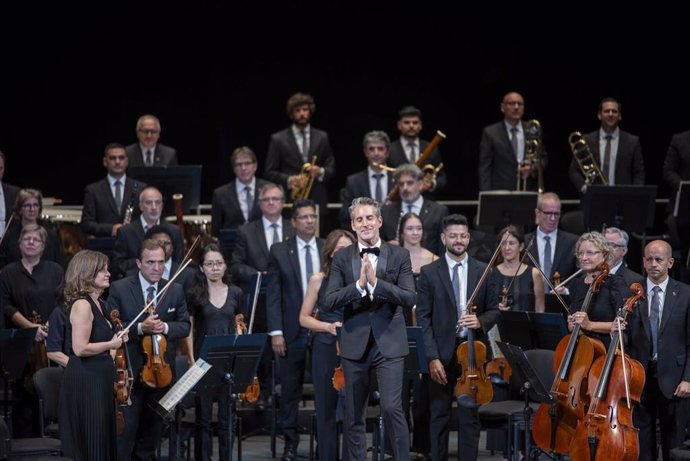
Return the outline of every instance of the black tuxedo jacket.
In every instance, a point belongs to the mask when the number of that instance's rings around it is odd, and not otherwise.
[[[178,162],[176,149],[159,143],[157,143],[154,150],[153,155],[154,162],[153,166],[158,167],[177,166]],[[144,155],[142,152],[140,144],[137,142],[126,146],[126,151],[128,158],[128,166],[135,167],[144,167]]]
[[[145,232],[140,219],[137,219],[129,224],[120,228],[115,243],[112,260],[113,270],[116,276],[122,277],[131,269],[136,268],[136,262],[141,244],[144,240]],[[173,249],[172,260],[175,262],[181,262],[183,258],[184,243],[179,228],[161,219],[160,225],[166,227],[170,232],[172,236]]]
[[[366,197],[375,198],[375,190],[370,189],[368,167],[366,169],[348,176],[346,180],[345,188],[341,189],[340,193],[340,197],[342,205],[340,210],[339,217],[342,227],[349,230],[351,221],[349,214],[349,208],[354,198],[361,197]],[[392,172],[387,172],[387,187],[388,195],[393,190],[394,184]],[[387,197],[383,197],[384,202]]]
[[[7,222],[13,211],[14,206],[16,199],[17,194],[21,188],[5,182],[0,181],[0,188],[2,188],[2,193],[5,205],[5,222]]]
[[[270,258],[270,249],[266,239],[263,227],[263,223],[261,219],[257,219],[239,227],[238,232],[238,236],[232,256],[231,260],[230,271],[233,278],[236,282],[244,284],[248,283],[252,275],[259,271],[264,272],[268,270]],[[294,230],[289,220],[282,219],[283,240],[284,242],[294,236]]]
[[[185,337],[189,334],[190,322],[182,286],[175,282],[166,292],[156,306],[156,312],[159,316],[160,320],[168,324],[167,347],[165,354],[165,361],[174,368],[177,344],[177,340]],[[120,313],[120,317],[124,325],[128,325],[139,313],[146,304],[138,274],[112,283],[109,289],[109,295],[107,301],[107,310],[118,309]],[[129,340],[127,345],[133,373],[137,377],[144,363],[145,359],[141,349],[141,337],[138,333],[138,326],[146,317],[145,313],[129,330]],[[162,279],[158,285],[159,291],[168,282]]]
[[[641,146],[638,136],[633,135],[622,130],[619,130],[619,135],[618,148],[615,165],[615,183],[618,185],[644,185],[645,181],[645,172]],[[585,134],[584,138],[590,150],[597,165],[601,168],[600,159],[601,154],[599,146],[599,130]],[[580,192],[585,180],[577,161],[573,158],[570,163],[569,172],[569,177],[578,192]]]
[[[236,184],[237,179],[219,187],[214,190],[212,198],[212,227],[213,235],[218,236],[221,229],[236,228],[245,223],[244,216],[241,209],[239,199],[237,195]],[[258,191],[268,182],[262,179],[256,178],[254,190],[252,192],[254,200],[252,209],[249,214],[249,222],[261,218],[261,211],[259,206]]]
[[[663,178],[672,187],[672,192],[670,198],[675,203],[675,195],[681,181],[686,180],[690,180],[690,131],[686,131],[673,136],[666,155],[663,166]]]
[[[456,299],[454,294],[448,266],[444,256],[422,268],[418,285],[416,315],[418,324],[423,331],[427,361],[438,359],[445,365],[449,365],[455,358],[457,314]],[[491,329],[500,317],[500,312],[497,308],[486,309],[486,283],[479,291],[475,301],[477,312],[482,328],[475,331],[475,339],[486,341],[486,332]],[[486,267],[485,264],[470,257],[468,261],[467,288],[468,299],[476,287]]]
[[[361,268],[361,260],[358,250],[358,245],[354,244],[337,252],[334,256],[331,265],[325,300],[321,305],[327,312],[343,307],[343,324],[340,345],[341,356],[351,360],[360,360],[364,355],[370,335],[373,335],[380,352],[386,358],[403,357],[409,353],[403,310],[410,310],[415,303],[415,289],[409,253],[404,249],[382,242],[376,269],[377,283],[373,293],[373,300],[367,295],[362,297],[356,286]]]
[[[622,278],[627,288],[628,288],[634,283],[644,283],[644,277],[640,274],[632,270],[625,266],[625,263],[623,263],[615,274]],[[627,298],[627,294],[623,296]]]
[[[292,126],[271,135],[265,166],[264,175],[268,180],[283,186],[289,199],[291,191],[288,191],[287,182],[289,176],[300,173],[305,162],[300,151],[292,131]],[[309,157],[309,163],[313,155],[317,156],[316,164],[326,170],[322,181],[314,180],[310,196],[320,207],[320,215],[327,212],[326,205],[328,201],[325,184],[335,175],[335,160],[327,133],[310,126]]]
[[[423,224],[424,238],[424,247],[436,254],[442,254],[445,250],[440,239],[442,218],[448,215],[449,211],[446,206],[425,198],[420,213],[420,218]],[[383,225],[381,229],[381,236],[384,241],[397,240],[398,237],[397,232],[398,224],[401,216],[402,204],[401,200],[391,204],[383,206],[381,210]]]
[[[661,321],[659,326],[657,347],[658,351],[657,372],[659,388],[667,399],[674,399],[673,394],[680,381],[690,381],[690,312],[690,287],[673,279],[669,279],[665,295]],[[627,332],[630,345],[630,353],[632,357],[640,361],[646,369],[652,357],[651,338],[649,315],[649,309],[650,299],[644,299],[633,312]],[[652,293],[645,293],[646,298],[650,298]]]
[[[138,219],[140,212],[138,205],[138,195],[147,185],[143,183],[127,176],[123,190],[121,207],[118,209],[107,177],[91,184],[85,188],[81,224],[81,228],[84,233],[99,236],[111,237],[112,225],[123,222],[126,209],[131,204],[134,210],[132,220]]]
[[[268,281],[266,298],[267,308],[267,324],[268,332],[282,330],[284,338],[288,343],[295,339],[300,331],[299,314],[303,300],[302,283],[296,237],[293,236],[286,241],[273,245],[270,251],[270,260],[268,270]],[[323,248],[323,239],[316,238],[319,256]],[[320,269],[315,267],[315,272]]]
[[[389,150],[389,157],[388,161],[389,165],[396,168],[400,165],[410,163],[403,145],[404,139],[399,138],[391,143]],[[431,164],[436,167],[442,162],[439,148],[437,146],[431,153],[427,160],[426,164]],[[437,176],[437,185],[434,192],[437,192],[445,187],[447,182],[447,176],[445,171],[443,168]],[[418,153],[419,157],[429,144],[429,141],[419,139],[420,152]]]
[[[548,275],[551,281],[553,278],[553,274],[558,271],[561,279],[564,280],[575,272],[577,269],[575,253],[575,245],[579,237],[559,229],[557,233],[556,245],[553,258],[551,271]],[[535,241],[530,249],[530,253],[535,257],[536,261],[541,261],[539,255],[538,246],[535,236]],[[526,242],[530,242],[532,238],[533,233],[525,235]]]

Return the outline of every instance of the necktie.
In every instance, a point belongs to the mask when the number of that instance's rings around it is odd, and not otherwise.
[[[305,162],[309,161],[309,149],[308,140],[307,136],[306,129],[304,129],[300,131],[302,139],[302,153],[303,157],[305,160]]]
[[[374,174],[373,176],[376,182],[375,189],[374,199],[380,203],[382,203],[383,199],[383,193],[381,183],[381,179],[384,175],[380,173],[378,174]]]
[[[518,139],[517,135],[518,129],[514,127],[510,129],[511,135],[511,142],[514,152],[519,163],[521,162],[520,156],[519,154]]]
[[[650,311],[650,325],[652,340],[652,358],[657,358],[657,347],[658,331],[660,319],[659,314],[660,306],[659,293],[661,290],[659,286],[654,286],[652,290],[653,295],[652,296]]]
[[[544,245],[543,271],[547,276],[551,277],[552,261],[552,255],[551,257],[552,250],[550,240],[550,236],[546,235],[548,236],[544,236],[545,246]],[[549,289],[548,283],[544,282],[546,291]]]
[[[155,295],[155,287],[152,285],[147,288],[147,293],[146,302],[147,306],[153,299]]]
[[[609,178],[609,174],[611,154],[611,145],[612,135],[606,135],[605,137],[606,141],[603,164],[602,172],[607,181],[610,183]]]
[[[115,184],[114,182],[115,188],[115,200],[117,208],[119,211],[121,209],[122,201],[122,184],[120,180],[116,180]]]
[[[305,248],[305,260],[306,278],[308,283],[308,279],[309,280],[313,273],[313,265],[310,248],[310,245],[306,245]]]
[[[459,262],[454,265],[453,270],[452,285],[455,297],[456,303],[457,319],[459,320],[463,313],[463,303],[461,299],[460,280],[459,271],[463,263]],[[467,333],[467,329],[463,327],[460,336],[465,337]]]
[[[276,223],[272,223],[271,226],[273,229],[273,233],[271,246],[272,245],[280,242],[280,237],[278,231],[278,224]]]
[[[148,149],[146,152],[146,166],[153,166],[153,157],[151,149]]]
[[[409,141],[408,145],[410,158],[410,163],[415,163],[417,159],[416,147],[415,143]]]
[[[413,213],[414,211],[414,206],[413,204],[409,204],[407,205],[408,209],[408,213]]]
[[[247,221],[248,221],[251,215],[252,210],[253,206],[253,200],[252,191],[250,187],[246,185],[244,189],[245,193],[245,197],[247,208]]]

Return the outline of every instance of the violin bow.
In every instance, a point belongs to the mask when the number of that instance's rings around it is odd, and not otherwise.
[[[184,257],[180,266],[176,270],[168,282],[169,283],[177,277],[178,273],[181,273],[182,271],[188,265],[184,263],[191,260],[191,256],[192,252],[196,249],[199,243],[201,235],[197,235],[197,236]],[[157,302],[156,306],[159,306],[165,298],[166,294],[163,294],[161,298]]]
[[[523,263],[533,244],[534,243],[536,234],[533,234],[531,239],[520,260],[520,264],[517,267],[515,273],[514,273],[508,286],[506,289],[506,292],[509,293],[512,286],[517,276],[521,266]]]
[[[565,310],[568,315],[570,312],[567,306],[562,298],[559,293],[555,291],[555,289],[548,276],[544,272],[538,262],[530,252],[526,252],[531,261],[534,265],[539,271],[543,279],[548,285],[556,296]]]
[[[616,320],[618,328],[619,342],[619,346],[621,354],[621,358],[623,373],[624,383],[626,394],[626,398],[627,404],[629,409],[631,409],[630,395],[627,377],[627,373],[626,368],[624,347],[621,326],[621,316],[616,316]]]
[[[0,243],[1,245],[4,239],[7,234],[7,231],[13,220],[15,216],[15,214],[13,213],[11,213],[9,218],[4,228],[4,230],[2,235],[0,238]]]
[[[248,329],[248,335],[253,331],[253,325],[255,317],[255,311],[258,303],[258,299],[261,285],[261,282],[263,277],[261,272],[257,270],[257,281],[256,281],[254,294],[251,307],[251,311]]]

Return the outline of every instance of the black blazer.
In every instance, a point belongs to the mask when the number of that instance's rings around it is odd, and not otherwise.
[[[657,348],[658,352],[657,371],[659,387],[664,396],[670,400],[675,400],[673,394],[678,384],[682,381],[690,381],[690,321],[688,317],[690,313],[690,287],[673,279],[669,279],[665,295],[661,321],[659,327]],[[649,318],[649,299],[644,299],[633,312],[627,332],[627,336],[629,340],[631,356],[641,362],[646,370],[651,359],[651,336]],[[650,297],[652,293],[646,293],[646,298]]]
[[[157,143],[153,152],[154,162],[153,166],[158,167],[177,166],[178,162],[176,149],[159,143]],[[137,142],[126,146],[126,151],[128,158],[128,166],[133,167],[141,167],[145,166],[144,163],[143,155],[139,142]]]
[[[425,198],[420,213],[420,218],[423,224],[424,238],[424,247],[436,254],[443,254],[445,249],[440,240],[442,218],[448,215],[449,211],[446,206]],[[381,207],[383,223],[381,230],[381,236],[384,241],[397,240],[397,232],[398,224],[401,216],[402,204],[401,200]]]
[[[4,199],[5,207],[5,215],[6,217],[5,222],[7,222],[13,211],[14,206],[18,192],[19,192],[20,188],[11,184],[4,182],[0,181],[0,188],[2,188],[2,194]]]
[[[234,281],[244,284],[248,283],[252,275],[259,271],[264,272],[268,270],[270,257],[269,248],[266,239],[263,227],[263,223],[261,219],[257,219],[239,227],[238,234],[231,260],[230,271]],[[294,230],[289,220],[282,218],[283,242],[294,236]]]
[[[292,131],[292,126],[271,135],[264,171],[265,178],[284,187],[287,197],[290,198],[290,191],[288,191],[287,182],[289,176],[300,173],[303,165],[305,163]],[[314,180],[310,196],[320,207],[320,214],[325,214],[327,210],[326,205],[328,201],[325,184],[335,175],[335,160],[327,132],[310,127],[309,162],[313,154],[317,156],[316,164],[326,170],[322,181]]]
[[[389,165],[396,168],[400,165],[410,163],[402,143],[405,142],[401,137],[391,143],[389,150],[389,157],[388,161]],[[426,164],[431,164],[436,167],[442,162],[439,148],[437,146],[431,153],[426,162]],[[447,177],[445,169],[442,169],[437,176],[437,186],[433,192],[437,192],[445,188],[447,181]],[[419,142],[420,146],[420,152],[418,153],[419,157],[429,144],[429,142],[420,138]]]
[[[145,232],[140,219],[137,219],[129,224],[120,228],[115,243],[112,260],[113,272],[117,278],[124,276],[128,270],[137,267],[136,262],[141,244],[144,240]],[[172,236],[173,249],[172,260],[175,262],[181,262],[183,258],[184,243],[179,228],[163,220],[160,220],[160,225],[166,227],[170,232]]]
[[[623,263],[615,274],[622,278],[627,288],[629,288],[631,284],[636,283],[644,283],[644,277],[640,274],[632,270],[625,266],[625,263]],[[625,298],[629,297],[626,290],[624,294]]]
[[[644,185],[645,181],[645,175],[644,162],[639,137],[621,130],[619,130],[619,134],[618,149],[616,157],[615,170],[615,180],[616,184],[621,185],[633,184],[634,185]],[[602,167],[600,163],[599,130],[585,134],[584,138],[593,156],[594,160],[600,168]],[[585,180],[581,170],[575,158],[573,157],[570,164],[569,171],[569,177],[578,192],[580,192]]]
[[[138,194],[146,187],[145,183],[136,180],[127,176],[124,186],[121,206],[118,210],[107,177],[85,187],[81,226],[82,231],[87,234],[110,237],[112,233],[112,225],[123,222],[126,209],[131,204],[133,208],[132,220],[137,219],[140,214],[138,203]]]
[[[556,246],[555,248],[551,271],[548,275],[551,281],[553,279],[553,275],[557,270],[562,281],[577,271],[577,261],[575,255],[575,246],[579,237],[559,229],[557,233]],[[538,247],[535,236],[535,241],[530,249],[530,253],[535,257],[536,261],[540,261]],[[526,235],[525,240],[527,243],[531,241],[533,233]]]
[[[168,342],[165,357],[166,362],[174,367],[178,339],[184,338],[189,334],[190,322],[182,286],[175,282],[166,292],[156,308],[156,312],[159,316],[160,320],[168,324],[168,333],[166,337]],[[128,325],[139,313],[145,304],[142,289],[138,274],[112,283],[109,289],[109,295],[107,301],[107,310],[118,309],[120,313],[120,317],[124,325]],[[133,373],[136,380],[145,360],[141,350],[141,337],[138,333],[138,326],[146,317],[145,313],[129,330],[129,340],[127,345]],[[158,286],[159,291],[166,284],[167,280],[161,280]]]
[[[236,189],[236,179],[231,182],[219,187],[214,190],[212,198],[212,231],[214,236],[218,236],[221,229],[236,228],[245,223]],[[259,178],[256,178],[254,190],[252,192],[254,200],[252,209],[249,214],[249,222],[261,218],[261,211],[259,206],[258,193],[261,188],[269,182]]]
[[[302,283],[296,237],[293,236],[286,241],[273,245],[270,251],[270,260],[268,270],[268,281],[266,298],[267,310],[267,326],[268,332],[282,330],[284,338],[288,343],[296,338],[301,329],[299,322],[299,314],[303,300]],[[324,241],[318,238],[316,239],[319,255],[321,255]],[[314,268],[315,273],[320,268]]]
[[[327,311],[343,308],[343,324],[340,345],[341,356],[351,360],[360,360],[364,355],[369,339],[372,334],[382,355],[387,358],[403,357],[409,353],[403,310],[410,310],[415,303],[415,289],[409,253],[405,249],[382,242],[376,269],[377,284],[373,292],[373,301],[367,296],[362,297],[355,285],[359,277],[361,266],[358,245],[354,244],[335,253],[331,266],[325,300],[320,306]]]
[[[366,197],[375,198],[375,191],[370,190],[368,167],[366,169],[348,176],[346,180],[346,185],[340,192],[340,197],[342,205],[340,210],[339,217],[342,227],[349,230],[351,227],[351,220],[349,214],[349,208],[354,198],[361,197]],[[388,195],[393,190],[394,184],[392,172],[387,172]],[[383,197],[383,201],[385,202],[386,197]]]
[[[663,165],[663,179],[671,186],[672,190],[670,198],[672,202],[675,202],[675,195],[681,181],[686,180],[690,180],[690,131],[675,134],[672,138]]]
[[[418,325],[423,331],[427,361],[438,359],[446,366],[454,360],[457,317],[457,308],[448,266],[445,257],[443,256],[437,260],[423,267],[418,284],[416,313]],[[475,331],[475,339],[486,342],[486,334],[500,318],[500,312],[497,308],[486,309],[486,283],[481,288],[475,300],[476,310],[482,328]],[[476,287],[487,265],[470,257],[468,261],[467,292],[468,299]]]

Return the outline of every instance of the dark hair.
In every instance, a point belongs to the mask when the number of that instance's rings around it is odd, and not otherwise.
[[[405,226],[406,222],[413,218],[415,218],[422,222],[422,221],[418,214],[411,212],[406,213],[399,219],[397,229],[397,238],[400,246],[404,247],[403,231]],[[422,239],[421,243],[423,247],[424,237],[424,232],[422,229]]]
[[[307,207],[310,207],[316,210],[316,205],[314,201],[310,199],[299,199],[294,201],[292,208],[291,217],[292,219],[296,219],[297,215],[299,209]]]
[[[398,120],[400,120],[405,117],[418,117],[421,121],[422,117],[422,112],[417,108],[413,106],[404,106],[398,113]]]
[[[332,254],[340,238],[344,237],[350,240],[352,244],[355,244],[357,240],[353,234],[349,231],[340,229],[335,229],[328,234],[325,240],[321,256],[321,271],[327,276],[328,276],[332,259]]]
[[[505,234],[508,234],[518,240],[519,244],[525,244],[525,239],[523,231],[517,227],[513,225],[509,225],[501,230],[498,235],[497,239],[497,243],[500,244],[503,239]],[[496,261],[496,265],[497,265],[504,261],[501,252],[499,252]],[[523,255],[520,253],[520,257]]]
[[[445,233],[447,228],[452,225],[463,225],[469,228],[467,219],[464,215],[458,214],[449,214],[442,219],[441,224],[442,233]]]
[[[144,238],[147,239],[151,239],[154,234],[164,233],[169,237],[172,242],[173,236],[169,228],[161,224],[159,224],[150,227],[146,232]]]
[[[295,109],[305,105],[309,107],[310,114],[313,115],[316,109],[315,103],[313,97],[308,94],[299,92],[294,94],[288,99],[286,108],[288,116],[292,119],[292,114]]]
[[[614,103],[617,105],[619,113],[623,112],[622,111],[622,107],[620,102],[619,101],[612,97],[605,97],[600,101],[598,109],[598,112],[601,112],[602,109],[604,104],[605,103],[609,102]]]
[[[192,309],[192,314],[195,309],[204,305],[209,301],[208,284],[207,278],[201,271],[206,255],[211,252],[216,252],[220,254],[225,262],[225,258],[219,245],[215,243],[210,243],[203,247],[199,255],[198,263],[200,268],[197,274],[194,286],[188,291],[187,300],[189,305]],[[223,283],[230,287],[231,283],[229,271],[226,265],[226,270],[222,278]],[[243,308],[243,306],[239,306],[238,307]]]
[[[125,148],[122,144],[115,142],[113,142],[106,145],[104,151],[104,156],[107,156],[108,152],[113,149],[120,149],[125,150]]]

